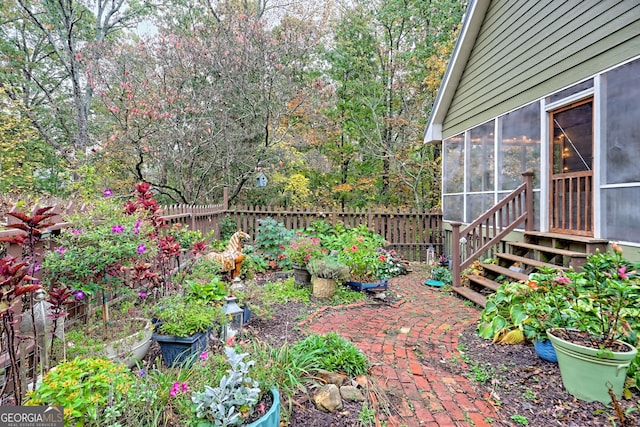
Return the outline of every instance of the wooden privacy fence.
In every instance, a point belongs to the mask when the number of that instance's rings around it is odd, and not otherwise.
[[[258,207],[238,206],[225,208],[224,204],[201,207],[193,206],[168,206],[164,208],[164,215],[170,222],[187,224],[191,230],[200,230],[205,235],[211,232],[215,238],[220,238],[220,222],[227,217],[235,222],[238,228],[248,233],[255,239],[261,219],[272,218],[281,223],[287,228],[294,230],[305,228],[317,221],[324,220],[330,224],[341,222],[348,227],[354,227],[363,224],[382,236],[388,241],[387,249],[393,249],[407,261],[424,261],[426,257],[426,249],[432,245],[437,253],[443,253],[442,212],[428,212],[413,210],[389,209],[347,209],[338,211],[319,209],[294,209],[282,207]]]
[[[389,242],[387,248],[396,250],[404,259],[411,261],[424,261],[426,257],[426,249],[432,245],[437,253],[444,254],[444,240],[442,226],[442,214],[438,211],[431,212],[414,210],[390,209],[351,209],[339,210],[311,208],[307,209],[297,209],[282,207],[270,207],[228,206],[226,199],[222,204],[202,206],[172,205],[163,207],[163,217],[171,224],[181,223],[189,226],[190,230],[200,230],[204,236],[211,234],[216,240],[220,238],[221,221],[227,218],[236,223],[237,228],[247,232],[255,239],[261,219],[272,218],[281,223],[287,228],[294,230],[305,228],[317,221],[324,220],[331,225],[341,221],[346,227],[354,227],[363,224],[382,236]],[[76,211],[78,207],[55,207],[54,211],[61,215],[51,219],[56,223],[49,228],[54,233],[68,225],[62,219],[66,213]],[[4,248],[4,252],[20,257],[21,248],[14,244]],[[14,230],[0,230],[0,236],[20,233]],[[17,222],[12,218],[8,217],[10,222]]]

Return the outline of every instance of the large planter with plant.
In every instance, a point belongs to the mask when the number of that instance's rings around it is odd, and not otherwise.
[[[202,392],[192,392],[192,401],[195,405],[196,417],[203,422],[197,425],[213,425],[263,427],[278,427],[280,423],[280,397],[278,392],[274,387],[270,391],[272,402],[271,407],[258,417],[259,413],[256,407],[260,400],[261,390],[259,382],[249,377],[249,370],[256,362],[251,360],[245,361],[248,353],[236,353],[236,348],[225,346],[226,361],[231,365],[226,374],[222,377],[217,387],[206,386]]]
[[[331,298],[335,293],[337,282],[344,282],[349,276],[349,267],[334,256],[325,256],[321,258],[312,259],[307,266],[312,277],[313,295],[319,298]]]
[[[552,329],[546,332],[554,347],[560,369],[563,384],[568,393],[580,399],[587,401],[598,401],[608,404],[611,400],[610,389],[618,400],[621,396],[630,362],[637,356],[637,349],[629,344],[621,341],[615,341],[615,345],[619,347],[620,351],[598,349],[576,343],[576,341],[591,341],[592,337],[589,333],[570,329]]]
[[[321,240],[317,237],[310,237],[298,231],[293,239],[285,249],[285,257],[291,262],[294,275],[294,284],[301,286],[307,286],[311,284],[311,275],[306,265],[313,259],[320,257],[324,254],[324,250],[321,246]]]
[[[597,401],[608,404],[614,395],[618,400],[621,396],[628,368],[637,355],[637,348],[623,341],[627,336],[629,330],[637,330],[636,306],[640,293],[640,280],[634,272],[639,267],[622,258],[622,250],[613,243],[613,251],[595,253],[588,256],[581,275],[573,283],[567,282],[576,291],[569,300],[573,309],[578,315],[578,321],[574,323],[580,330],[568,328],[548,329],[547,334],[555,348],[564,386],[569,393],[578,398],[588,401]]]
[[[146,356],[152,341],[151,338],[153,334],[153,325],[149,319],[135,318],[126,322],[129,323],[136,323],[141,325],[141,329],[134,333],[125,337],[106,343],[104,350],[106,357],[110,360],[123,363],[129,367],[133,367]],[[121,320],[119,322],[125,322]]]
[[[168,366],[174,366],[192,362],[196,356],[207,349],[210,330],[214,324],[221,324],[223,320],[222,312],[218,306],[187,300],[179,294],[161,298],[153,309],[156,331],[151,338],[159,343],[164,362]]]
[[[152,338],[154,341],[158,342],[165,365],[172,367],[181,365],[192,362],[196,355],[200,354],[206,350],[209,342],[208,339],[209,335],[208,331],[195,333],[186,337],[181,337],[173,335],[168,335],[154,334]]]

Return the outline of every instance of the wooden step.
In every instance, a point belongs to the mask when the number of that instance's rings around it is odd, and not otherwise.
[[[469,280],[469,281],[484,287],[493,290],[491,291],[496,291],[500,284],[486,277],[478,275],[470,274],[465,275]]]
[[[562,240],[587,244],[604,244],[606,245],[610,242],[606,239],[594,238],[592,237],[575,235],[555,233],[542,232],[538,231],[525,231],[524,234],[526,236],[531,236],[537,238],[547,239],[552,240]]]
[[[500,266],[496,264],[481,264],[482,268],[485,270],[491,271],[495,273],[499,276],[499,275],[503,275],[508,277],[514,279],[514,281],[524,281],[528,280],[528,275],[524,273],[518,272],[508,268]]]
[[[482,307],[486,307],[486,297],[479,293],[469,288],[465,287],[452,287],[452,290],[467,299]]]
[[[568,268],[528,258],[508,253],[497,253],[494,255],[498,258],[502,258],[514,262],[516,262],[538,268],[552,268],[564,271],[570,270]]]
[[[527,243],[510,241],[511,242],[507,242],[510,246],[522,248],[544,253],[548,253],[565,256],[573,258],[586,258],[587,254],[583,252],[579,252],[556,248],[550,247]]]

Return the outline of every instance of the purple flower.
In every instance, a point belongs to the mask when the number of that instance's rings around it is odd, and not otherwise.
[[[31,273],[32,275],[38,273],[41,269],[42,264],[40,262],[36,262],[32,265],[31,269]]]
[[[112,196],[113,193],[111,189],[105,189],[103,192],[103,196],[105,197],[109,197]]]
[[[70,231],[73,235],[77,236],[82,233],[82,230],[80,229],[71,229],[71,231]]]
[[[56,252],[61,255],[65,253],[64,252],[67,250],[63,247],[59,247],[55,249]]]
[[[141,254],[145,253],[147,248],[146,247],[144,243],[140,243],[142,244],[138,245],[137,250],[138,253]]]
[[[112,232],[118,234],[123,232],[124,231],[124,227],[121,225],[114,225],[112,228]]]
[[[146,376],[147,372],[145,369],[141,369],[138,371],[138,375],[141,377],[142,377]]]
[[[85,293],[81,290],[77,290],[73,292],[74,295],[76,300],[83,300],[85,297]]]
[[[138,293],[140,299],[145,299],[147,295],[147,292],[143,290]]]
[[[205,351],[201,353],[199,357],[200,357],[200,359],[204,361],[205,360],[206,360],[208,356],[208,352],[206,351]]]
[[[141,224],[141,220],[139,218],[136,222],[132,231],[134,235],[138,235],[139,233],[139,229]]]

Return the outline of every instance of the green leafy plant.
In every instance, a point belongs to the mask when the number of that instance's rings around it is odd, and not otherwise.
[[[179,244],[182,251],[187,251],[191,249],[196,243],[203,240],[202,232],[199,230],[189,230],[188,226],[180,223],[177,223],[172,225],[170,229],[167,231],[167,235],[173,237],[175,241]]]
[[[526,338],[531,341],[543,341],[547,339],[546,330],[551,328],[568,327],[576,324],[579,315],[572,307],[571,301],[575,299],[575,287],[565,286],[566,282],[579,279],[580,275],[574,272],[561,273],[552,268],[541,268],[538,272],[532,273],[527,283],[515,282],[502,284],[488,299],[486,306],[481,315],[478,332],[481,337],[493,340],[500,343],[517,343]]]
[[[68,220],[72,226],[62,230],[60,236],[56,238],[57,248],[47,253],[42,264],[43,281],[55,287],[66,286],[74,290],[77,299],[81,299],[87,296],[100,296],[103,304],[103,312],[107,314],[105,322],[109,321],[106,305],[109,292],[119,296],[125,288],[140,285],[143,277],[147,280],[155,281],[155,274],[148,272],[153,258],[159,251],[152,237],[153,232],[150,223],[138,216],[126,214],[121,207],[106,198],[96,203],[92,212],[73,215]],[[135,279],[127,281],[124,274],[127,270],[132,271]]]
[[[193,392],[191,398],[196,407],[196,414],[199,419],[204,420],[216,426],[229,426],[240,425],[252,414],[254,406],[259,400],[261,392],[258,382],[249,377],[249,369],[256,362],[252,361],[244,362],[249,353],[237,354],[235,348],[226,346],[224,351],[230,367],[216,388],[205,385],[203,392]]]
[[[340,259],[349,266],[352,280],[363,282],[374,281],[378,279],[377,275],[384,262],[384,258],[377,252],[377,249],[383,246],[385,242],[383,238],[362,225],[357,227],[349,229],[345,229],[344,235],[339,236],[336,242],[342,245],[338,251]]]
[[[335,280],[339,282],[343,282],[349,279],[350,271],[349,267],[335,256],[322,256],[324,257],[311,259],[307,265],[307,269],[311,275],[311,276],[326,279]]]
[[[431,276],[433,280],[437,280],[450,285],[453,281],[453,275],[451,271],[448,267],[444,267],[440,266],[442,267],[437,267],[433,268],[431,272]]]
[[[206,283],[202,283],[188,279],[185,280],[185,300],[189,302],[212,303],[210,302],[222,301],[227,294],[227,291],[225,283],[220,277],[214,276]]]
[[[293,231],[286,228],[283,224],[278,222],[274,219],[269,217],[264,219],[258,220],[258,226],[255,241],[256,250],[260,252],[268,260],[270,268],[273,268],[284,265],[288,262],[284,253],[284,249],[290,242],[294,235]]]
[[[291,350],[299,354],[310,353],[314,354],[314,368],[334,372],[344,372],[350,376],[354,376],[367,373],[368,367],[368,363],[365,355],[351,342],[341,337],[335,331],[324,335],[313,334],[295,344]]]
[[[238,225],[235,219],[231,218],[231,217],[228,213],[224,218],[220,220],[219,225],[220,232],[220,236],[222,240],[228,240],[238,229]]]
[[[161,298],[153,308],[152,314],[159,324],[158,331],[161,334],[180,337],[188,337],[200,332],[204,332],[213,327],[214,323],[222,324],[224,320],[224,315],[220,307],[197,301],[190,301],[181,295],[172,295]]]
[[[513,415],[509,418],[511,419],[518,424],[523,425],[528,425],[529,423],[527,417],[520,415],[515,414],[517,415]]]
[[[25,405],[30,406],[41,406],[45,405],[64,406],[65,425],[84,425],[89,421],[96,422],[100,420],[107,422],[112,420],[105,420],[104,413],[110,406],[121,402],[134,382],[133,377],[126,366],[103,359],[95,358],[77,358],[61,363],[47,373],[39,387],[34,391],[27,393]]]
[[[640,309],[637,304],[640,298],[640,272],[637,271],[640,266],[634,264],[623,258],[622,251],[615,243],[612,250],[604,252],[597,251],[587,257],[586,263],[582,267],[585,282],[583,290],[577,295],[577,309],[581,314],[580,328],[590,332],[596,336],[598,342],[594,345],[603,346],[609,348],[615,340],[628,336],[630,330],[637,330],[637,320]],[[635,321],[636,328],[631,328],[629,321]]]
[[[287,410],[283,414],[283,418],[287,419],[292,410],[293,401],[298,392],[305,390],[304,382],[311,377],[314,366],[315,353],[302,353],[293,351],[291,344],[287,343],[278,347],[273,347],[267,343],[255,339],[242,347],[251,354],[252,359],[256,362],[252,369],[252,375],[265,389],[277,388],[279,392]]]

